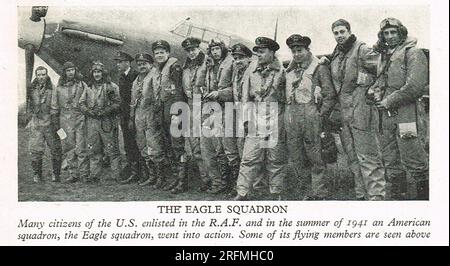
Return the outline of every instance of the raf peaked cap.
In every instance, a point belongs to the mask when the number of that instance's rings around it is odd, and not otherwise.
[[[311,43],[311,39],[310,38],[306,36],[302,36],[298,34],[292,34],[286,41],[286,43],[289,48],[292,48],[296,46],[301,46],[307,48],[308,48]]]
[[[200,46],[201,40],[197,38],[190,37],[186,39],[185,39],[181,44],[184,49],[186,50],[190,48],[196,48]]]
[[[114,60],[123,61],[133,61],[133,57],[127,53],[122,51],[118,51],[115,56],[114,59]]]
[[[256,46],[253,47],[253,51],[257,51],[257,49],[262,48],[267,48],[270,50],[275,51],[279,50],[280,47],[278,43],[275,41],[269,38],[265,37],[257,37],[255,41]]]
[[[136,62],[139,61],[145,61],[150,63],[151,65],[154,62],[152,56],[146,53],[140,53],[135,56],[135,60]]]
[[[152,51],[153,51],[158,48],[162,48],[169,52],[170,52],[170,45],[167,41],[163,40],[159,40],[157,41],[152,43]]]
[[[240,54],[245,56],[250,57],[253,55],[252,51],[246,46],[240,43],[236,44],[231,47],[231,53],[234,54]]]

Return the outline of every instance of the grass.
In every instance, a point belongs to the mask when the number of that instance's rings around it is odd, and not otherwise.
[[[189,190],[185,193],[174,195],[168,192],[153,189],[149,186],[143,187],[139,186],[135,183],[131,184],[119,184],[109,178],[108,173],[108,169],[105,168],[99,184],[86,184],[81,182],[73,183],[50,183],[51,171],[50,155],[47,147],[44,155],[43,172],[43,176],[44,182],[37,184],[33,183],[32,172],[28,150],[28,137],[29,133],[28,129],[20,128],[18,130],[18,197],[19,201],[67,201],[72,202],[83,201],[116,201],[120,202],[127,201],[198,201],[203,200],[207,201],[230,200],[225,194],[215,195],[197,192],[196,189],[200,184],[199,178],[190,173],[189,178]],[[329,187],[332,192],[334,200],[351,200],[354,196],[352,179],[352,175],[349,171],[342,154],[339,154],[338,163],[329,167],[333,177],[331,178]],[[289,200],[301,200],[306,192],[300,188],[300,182],[293,177],[292,172],[288,166],[288,173],[286,179],[286,189],[284,199]],[[252,195],[251,200],[268,200],[268,189],[267,189],[256,191]],[[68,174],[63,172],[62,176],[62,180],[66,179]]]

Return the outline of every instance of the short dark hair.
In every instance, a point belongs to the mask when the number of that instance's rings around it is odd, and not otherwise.
[[[37,72],[41,70],[45,70],[47,75],[48,71],[47,68],[46,68],[43,66],[39,66],[35,69],[35,73],[37,76]]]
[[[338,26],[342,26],[346,27],[348,31],[351,31],[351,27],[349,22],[344,19],[339,19],[334,22],[333,22],[331,26],[331,28],[332,32],[334,28]]]

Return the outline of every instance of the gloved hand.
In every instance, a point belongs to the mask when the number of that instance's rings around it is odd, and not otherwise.
[[[388,109],[387,106],[387,101],[388,100],[384,99],[380,101],[376,101],[375,104],[376,107],[381,110]]]
[[[206,100],[215,101],[217,100],[219,94],[218,91],[213,91],[211,92],[205,96],[205,98]]]
[[[314,92],[314,98],[315,104],[320,106],[322,102],[323,97],[321,91],[321,87],[317,86],[316,85]]]
[[[326,56],[322,56],[319,60],[319,64],[322,65],[327,65],[331,62],[330,61]]]
[[[214,65],[214,59],[212,57],[208,56],[206,59],[206,65],[209,67]]]

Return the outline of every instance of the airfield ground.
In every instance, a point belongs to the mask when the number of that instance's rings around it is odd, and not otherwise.
[[[33,183],[32,173],[27,144],[29,132],[26,128],[18,128],[18,200],[23,201],[139,201],[198,201],[203,200],[207,201],[230,200],[226,195],[212,195],[205,193],[200,193],[195,190],[199,185],[199,179],[191,174],[189,178],[189,191],[185,193],[176,195],[164,191],[154,190],[149,186],[143,187],[139,186],[135,183],[131,184],[119,184],[107,177],[108,169],[104,169],[103,175],[99,184],[86,184],[81,182],[73,183],[54,183],[50,182],[51,170],[50,155],[47,148],[44,157],[44,174],[45,182],[37,184]],[[351,188],[352,186],[351,174],[348,169],[342,156],[339,156],[338,164],[339,168],[334,165],[331,166],[334,176],[330,181],[330,187],[334,187],[334,200],[353,200],[354,194]],[[303,196],[305,192],[300,190],[298,182],[292,179],[292,172],[288,168],[288,176],[286,180],[287,191],[285,192],[284,199],[289,200],[300,200]],[[255,191],[251,199],[254,200],[268,200],[268,190]],[[67,178],[67,174],[63,172],[62,179]]]

